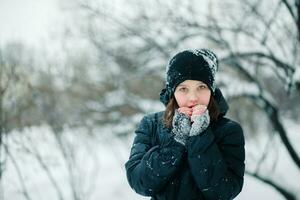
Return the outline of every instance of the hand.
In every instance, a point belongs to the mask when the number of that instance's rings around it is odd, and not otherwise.
[[[190,130],[189,136],[193,136],[201,134],[204,130],[206,130],[210,123],[210,118],[208,109],[206,109],[201,115],[196,115],[196,113],[199,114],[197,113],[199,112],[195,112],[195,113],[192,117],[193,122],[192,126]]]
[[[183,112],[179,112],[179,108],[178,110],[175,110],[175,113],[173,117],[172,126],[172,131],[175,135],[174,137],[175,141],[176,141],[184,145],[185,145],[189,135],[191,127],[191,124],[189,116],[184,113]],[[183,110],[187,111],[186,109]],[[182,111],[182,109],[180,110]]]
[[[183,113],[188,116],[191,117],[193,112],[193,108],[185,107],[180,107],[179,109],[178,107],[178,112],[181,113]]]
[[[203,105],[197,105],[192,108],[192,112],[191,121],[193,122],[195,118],[196,117],[201,115],[205,113],[204,112],[207,110],[207,106]]]

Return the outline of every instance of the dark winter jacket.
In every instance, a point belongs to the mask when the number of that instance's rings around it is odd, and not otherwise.
[[[190,137],[185,146],[176,142],[170,129],[166,128],[163,124],[163,112],[159,112],[144,117],[136,131],[136,134],[129,159],[125,165],[129,184],[138,193],[145,196],[151,196],[153,200],[227,200],[232,199],[238,195],[242,189],[245,165],[244,164],[245,156],[243,131],[238,123],[222,116],[216,122],[212,122],[208,128],[200,135]],[[223,116],[227,112],[228,106],[220,92],[217,100]]]

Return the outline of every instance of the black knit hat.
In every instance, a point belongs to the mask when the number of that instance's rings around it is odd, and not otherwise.
[[[160,94],[160,101],[166,105],[167,105],[177,86],[181,83],[186,80],[198,80],[204,82],[209,88],[213,95],[216,89],[215,78],[215,74],[217,70],[218,66],[218,60],[216,55],[211,51],[207,49],[197,49],[195,50],[186,50],[181,52],[177,54],[172,58],[167,66],[166,71],[166,88],[163,89]]]

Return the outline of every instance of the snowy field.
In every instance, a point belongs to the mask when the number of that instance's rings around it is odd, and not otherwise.
[[[119,139],[115,138],[111,138],[111,129],[107,128],[100,128],[92,130],[88,133],[85,129],[80,129],[72,130],[65,127],[64,134],[55,137],[48,126],[42,126],[28,128],[21,132],[15,131],[10,133],[6,141],[8,145],[9,153],[6,161],[5,170],[3,176],[1,196],[6,200],[17,200],[26,199],[35,200],[74,199],[75,195],[78,199],[91,200],[117,200],[121,199],[128,200],[132,200],[149,199],[149,197],[143,197],[135,193],[129,186],[126,179],[124,164],[128,157],[133,135],[128,138]],[[293,165],[288,157],[284,148],[280,147],[275,155],[269,155],[265,162],[270,162],[271,170],[267,167],[259,170],[267,176],[275,179],[291,191],[299,194],[300,188],[296,180],[300,180],[300,173]],[[263,199],[282,200],[284,199],[277,191],[252,177],[246,175],[243,190],[236,200],[244,200]],[[249,152],[257,152],[255,153],[249,153],[246,162],[248,169],[252,168],[250,161],[254,157],[262,153],[256,141],[251,143],[246,143],[247,157]],[[288,130],[296,134],[297,126]],[[300,141],[300,136],[293,138],[294,146],[296,141]],[[281,145],[278,139],[274,138],[276,144]],[[268,137],[260,140],[262,143],[267,141]],[[272,166],[274,159],[277,159],[277,164]]]

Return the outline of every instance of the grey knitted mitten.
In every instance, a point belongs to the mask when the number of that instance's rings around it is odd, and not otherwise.
[[[178,112],[178,110],[175,110],[175,112],[172,123],[172,131],[175,135],[174,137],[175,141],[176,141],[184,145],[185,145],[189,135],[191,127],[191,123],[189,117],[183,113]]]
[[[190,130],[189,136],[193,136],[198,135],[204,131],[208,127],[210,122],[210,118],[208,109],[201,115],[192,116],[192,120],[194,121]]]

